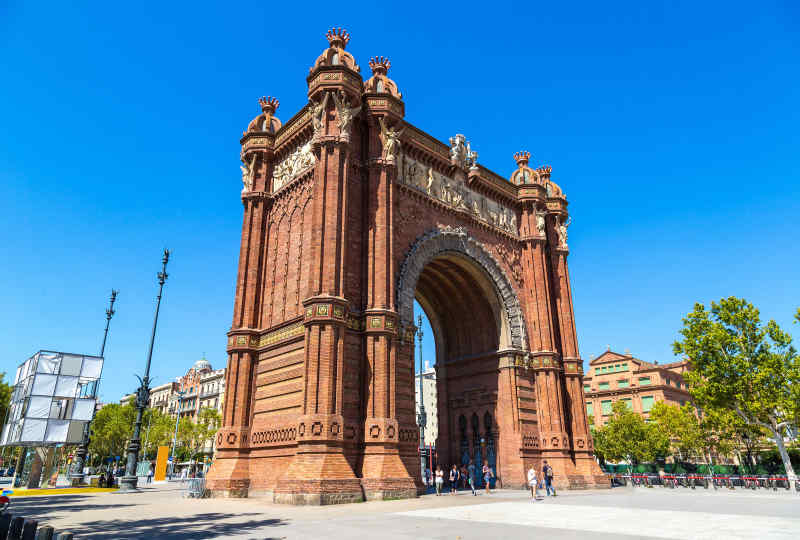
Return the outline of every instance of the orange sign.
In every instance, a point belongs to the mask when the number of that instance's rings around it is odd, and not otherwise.
[[[157,455],[156,460],[156,465],[154,475],[154,481],[161,481],[165,480],[166,476],[167,462],[169,451],[169,446],[159,446]]]

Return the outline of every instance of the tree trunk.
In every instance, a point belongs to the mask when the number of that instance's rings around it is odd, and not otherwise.
[[[772,431],[773,437],[784,465],[789,483],[794,482],[797,478],[793,469],[789,455],[784,444],[782,435],[778,430],[769,429]]]

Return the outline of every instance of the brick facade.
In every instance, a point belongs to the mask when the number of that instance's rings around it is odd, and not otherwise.
[[[208,476],[208,487],[218,496],[268,495],[283,503],[322,504],[415,495],[421,487],[415,412],[413,299],[417,299],[428,314],[435,336],[439,432],[437,446],[441,463],[491,459],[501,486],[523,486],[527,467],[546,458],[555,468],[557,483],[566,486],[607,485],[594,461],[585,410],[567,264],[567,202],[560,188],[550,180],[550,167],[530,169],[526,152],[515,155],[517,167],[508,180],[477,164],[477,156],[461,134],[451,138],[449,147],[406,122],[401,92],[388,75],[388,59],[370,59],[371,77],[365,81],[354,58],[345,49],[350,36],[339,30],[327,34],[329,45],[307,75],[309,104],[283,125],[275,115],[278,100],[261,98],[262,113],[252,121],[241,139],[244,213],[233,323],[228,336],[228,363],[223,426],[217,436],[218,456]]]
[[[608,420],[613,402],[620,400],[625,401],[633,411],[648,420],[651,407],[656,402],[662,401],[672,405],[681,405],[692,401],[688,388],[688,384],[683,375],[689,368],[689,364],[686,360],[665,364],[650,363],[636,358],[627,353],[621,354],[608,350],[590,362],[590,369],[583,379],[587,416],[592,416],[596,427],[604,425]]]

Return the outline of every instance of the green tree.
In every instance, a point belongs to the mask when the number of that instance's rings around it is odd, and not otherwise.
[[[218,410],[214,408],[205,407],[199,410],[196,431],[196,438],[198,442],[201,453],[208,443],[212,442],[221,424],[222,419]]]
[[[655,403],[650,413],[650,418],[660,430],[664,434],[669,438],[672,451],[682,460],[688,461],[698,456],[705,457],[705,435],[701,427],[700,421],[693,406],[687,403],[682,407],[678,405],[670,405],[660,401]]]
[[[10,405],[11,396],[13,387],[4,381],[6,373],[0,373],[0,421],[4,422]]]
[[[174,431],[174,419],[158,410],[159,409],[147,409],[144,414],[142,440],[146,445],[145,449],[147,456],[153,457],[159,446],[169,446],[172,440]]]
[[[103,459],[110,456],[123,456],[126,444],[132,435],[136,410],[131,402],[125,405],[115,404],[108,404],[98,411],[91,425],[92,433],[89,451]]]
[[[595,453],[605,461],[626,462],[632,467],[635,463],[651,461],[658,456],[666,454],[669,450],[669,439],[666,434],[662,433],[656,424],[649,424],[639,415],[631,410],[622,400],[612,403],[612,414],[607,424],[593,431]]]
[[[727,409],[736,413],[746,424],[766,429],[776,444],[788,476],[793,481],[796,477],[783,441],[785,428],[796,424],[800,411],[800,359],[792,344],[792,338],[771,319],[766,325],[762,324],[758,310],[744,299],[730,297],[712,303],[709,311],[699,302],[683,321],[682,340],[673,344],[674,353],[687,356],[693,369],[687,373],[692,395],[699,406],[705,409]],[[800,309],[795,318],[800,321]]]

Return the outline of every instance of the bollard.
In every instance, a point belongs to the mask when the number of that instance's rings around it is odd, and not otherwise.
[[[8,533],[7,540],[20,540],[21,538],[22,530],[24,522],[24,518],[17,516],[12,518],[9,529]]]
[[[36,535],[35,540],[52,540],[54,533],[54,528],[47,525],[42,525],[38,530]]]
[[[69,532],[61,532],[56,539],[57,540],[73,540],[73,533]]]
[[[0,539],[4,539],[7,538],[11,520],[13,516],[9,513],[0,514]]]
[[[38,521],[31,519],[27,519],[24,521],[21,538],[23,540],[35,540],[36,532],[38,525]]]

